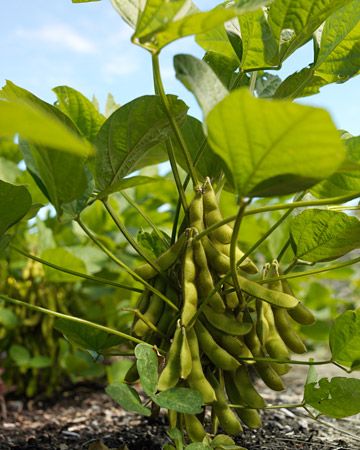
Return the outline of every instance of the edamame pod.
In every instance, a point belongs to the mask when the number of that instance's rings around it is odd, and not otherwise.
[[[243,335],[247,334],[252,328],[252,324],[248,322],[240,322],[230,313],[218,313],[212,309],[209,305],[204,305],[203,312],[206,318],[211,325],[216,328],[228,334],[236,336]]]
[[[265,407],[265,401],[257,391],[253,385],[250,378],[248,370],[246,366],[242,365],[235,371],[229,373],[237,390],[241,396],[245,404],[253,408],[260,409]]]
[[[259,414],[256,409],[252,409],[240,407],[235,409],[236,413],[245,425],[252,429],[256,429],[261,427],[261,419]],[[225,374],[225,381],[226,391],[228,396],[231,403],[241,406],[247,406],[244,402],[243,396],[242,395],[235,384],[233,379],[229,374]]]
[[[230,271],[230,258],[219,251],[210,240],[207,236],[203,236],[202,240],[204,248],[209,264],[219,275],[223,275]]]
[[[241,425],[239,421],[233,411],[229,408],[227,400],[223,388],[213,374],[209,374],[210,381],[215,391],[216,397],[217,400],[213,403],[213,409],[215,413],[219,420],[221,426],[225,432],[231,435],[235,435],[240,434],[243,430]]]
[[[182,335],[181,328],[178,326],[175,332],[174,337],[167,355],[167,362],[165,367],[160,375],[157,388],[161,391],[169,389],[173,387],[178,383],[180,376],[181,365],[180,364],[180,355],[182,343]]]
[[[198,191],[191,202],[189,208],[189,216],[190,226],[196,228],[199,232],[203,230],[204,229],[203,212],[204,214],[203,207],[203,195],[201,191]]]
[[[205,430],[199,419],[194,415],[186,414],[184,414],[184,418],[186,433],[187,431],[188,436],[192,442],[200,442],[205,438],[206,434]]]
[[[192,240],[191,237],[188,243],[183,263],[183,306],[181,316],[182,325],[186,327],[191,321],[194,317],[197,311],[198,297],[197,289],[195,284],[196,274],[196,267],[194,262]]]
[[[239,366],[239,362],[232,356],[228,352],[218,345],[211,335],[201,323],[200,321],[197,321],[195,325],[196,334],[201,348],[210,360],[219,368],[226,370],[235,370]]]
[[[307,349],[301,339],[296,333],[293,328],[289,320],[289,316],[287,310],[276,308],[274,308],[273,311],[275,322],[276,327],[281,337],[285,343],[288,348],[292,351],[299,354],[305,353]]]
[[[200,357],[198,340],[195,332],[194,328],[190,328],[187,332],[188,341],[191,353],[192,359],[192,369],[190,374],[187,379],[189,386],[194,389],[199,391],[202,396],[204,403],[212,403],[216,398],[214,390],[204,375]]]
[[[174,244],[154,261],[154,264],[160,268],[164,272],[167,270],[178,261],[179,257],[183,250],[186,240],[186,235],[184,232],[179,238],[177,242]],[[158,273],[150,264],[146,263],[139,266],[134,269],[135,273],[145,280],[148,280],[155,277]]]
[[[192,357],[190,348],[187,337],[186,329],[183,326],[182,331],[182,342],[180,356],[180,364],[181,368],[180,375],[182,379],[187,379],[190,374],[192,370]]]

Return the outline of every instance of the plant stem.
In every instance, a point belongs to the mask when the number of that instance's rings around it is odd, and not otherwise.
[[[304,407],[304,403],[289,403],[287,404],[271,405],[267,405],[260,409],[266,410],[264,409],[291,409],[295,408]],[[245,405],[229,404],[227,405],[231,408],[248,409],[258,409],[260,408],[255,408]]]
[[[182,134],[179,126],[176,120],[173,116],[171,110],[168,99],[165,92],[161,77],[159,62],[159,58],[158,54],[152,53],[152,60],[153,74],[156,86],[164,108],[179,144],[186,162],[187,168],[193,182],[194,186],[198,186],[198,180],[196,172],[191,159],[190,153],[188,149],[187,144]]]
[[[154,232],[160,240],[164,243],[166,247],[168,247],[168,243],[156,225],[151,219],[136,203],[130,196],[123,191],[119,192],[124,198],[141,216],[148,224],[153,230]]]
[[[253,94],[255,89],[257,76],[258,71],[253,71],[251,74],[250,78],[250,82],[249,89],[252,94]]]
[[[302,365],[306,365],[310,366],[315,365],[322,365],[331,364],[334,362],[330,359],[331,360],[315,361],[312,360],[308,361],[298,360],[286,359],[282,359],[266,357],[245,357],[237,356],[237,359],[244,361],[266,362],[273,363],[283,364]]]
[[[38,306],[34,305],[15,299],[8,297],[4,295],[0,294],[0,299],[12,304],[21,306],[49,315],[59,318],[89,326],[91,327],[120,337],[138,344],[140,343],[145,344],[152,347],[151,345],[137,338],[122,332],[113,329],[81,318],[64,314],[54,311]]]
[[[298,278],[306,276],[313,275],[343,268],[360,262],[360,256],[351,260],[336,264],[323,268],[315,269],[302,272],[286,274],[287,275],[281,275],[278,277],[270,278],[266,280],[258,280],[257,282],[261,284],[268,282],[275,282],[280,280]]]
[[[166,142],[167,153],[169,158],[170,163],[176,186],[178,191],[180,201],[184,211],[187,211],[188,207],[185,191],[183,188],[183,185],[179,174],[175,157],[173,145],[171,139],[168,139]]]
[[[138,244],[128,231],[122,222],[120,221],[115,212],[106,200],[102,200],[104,206],[111,217],[113,221],[119,230],[124,236],[129,243],[140,256],[159,273],[161,273],[161,270],[156,263],[149,258],[143,250]]]
[[[153,331],[159,335],[164,338],[166,338],[166,335],[160,331],[157,327],[142,314],[139,309],[127,308],[123,308],[120,310],[125,311],[127,311],[132,313],[135,315],[142,321]]]
[[[278,262],[279,264],[281,260],[289,246],[290,246],[291,242],[290,238],[289,238],[284,245],[280,251],[278,257],[276,259]]]
[[[99,277],[89,275],[68,269],[57,265],[36,256],[28,253],[10,244],[10,248],[22,255],[28,258],[59,271],[75,276],[102,284],[108,285],[140,293],[144,291],[141,289],[129,286]]]
[[[244,212],[244,218],[245,216],[280,210],[292,210],[298,208],[304,208],[312,206],[321,206],[340,203],[348,201],[360,196],[360,192],[355,195],[349,195],[329,198],[317,200],[301,201],[290,203],[283,203],[257,208],[250,209]],[[194,237],[194,239],[200,239],[204,236],[210,233],[216,229],[235,220],[237,215],[233,215],[207,228]]]
[[[294,267],[298,264],[298,260],[299,259],[295,258],[294,259],[284,271],[283,274],[287,274],[291,272]]]
[[[93,242],[96,245],[114,262],[121,267],[135,279],[141,283],[160,298],[167,303],[170,307],[176,311],[179,311],[178,307],[169,299],[140,276],[130,268],[122,261],[116,257],[113,253],[102,244],[92,233],[82,222],[80,218],[78,218],[77,221],[79,225],[87,235]]]

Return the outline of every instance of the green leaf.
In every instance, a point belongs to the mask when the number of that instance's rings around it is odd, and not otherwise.
[[[357,169],[341,169],[323,181],[312,188],[311,193],[317,197],[323,198],[340,196],[354,193],[354,195],[358,195],[360,191],[360,171]],[[360,164],[360,137],[352,137],[354,138],[344,139],[343,141],[346,151],[347,161],[352,162],[355,164]]]
[[[303,0],[299,1],[287,0],[275,0],[270,4],[269,15],[269,23],[280,48],[280,58],[279,62],[282,61],[294,52],[298,48],[305,44],[310,39],[317,28],[332,14],[337,10],[350,2],[350,0]]]
[[[212,450],[212,447],[206,443],[195,442],[190,444],[185,447],[185,450]]]
[[[16,186],[0,180],[0,236],[6,232],[10,227],[14,225],[22,219],[30,209],[32,202],[31,197],[27,189],[23,186]]]
[[[228,90],[232,89],[234,87],[235,81],[238,77],[238,73],[236,71],[239,65],[239,62],[218,53],[212,52],[211,51],[204,54],[203,61],[211,68],[218,78]],[[247,78],[245,74],[243,75]]]
[[[1,180],[11,184],[16,183],[19,178],[21,178],[22,172],[19,168],[17,164],[11,161],[4,158],[0,157],[0,178]]]
[[[360,413],[360,379],[340,377],[335,377],[330,380],[326,378],[322,378],[316,383],[310,383],[305,386],[305,390],[304,399],[306,403],[314,408],[321,413],[334,418],[342,418],[351,416]]]
[[[19,320],[16,314],[10,309],[2,307],[0,307],[0,325],[4,326],[5,328],[10,330],[15,328],[19,325]]]
[[[151,410],[143,406],[141,402],[140,398],[138,394],[134,389],[129,386],[125,384],[109,384],[106,389],[106,393],[114,400],[123,408],[127,411],[140,414],[146,416],[151,416]]]
[[[176,78],[180,80],[188,90],[190,90],[195,96],[206,117],[213,107],[227,95],[228,91],[208,64],[204,61],[198,59],[191,55],[179,54],[174,57],[174,65],[176,73]]]
[[[13,141],[13,139],[4,138],[0,138],[0,157],[13,162],[17,164],[21,161],[22,157],[18,144]]]
[[[336,318],[330,330],[329,343],[332,354],[332,359],[338,363],[347,367],[351,367],[355,364],[358,364],[360,360],[360,309],[353,311],[347,311]]]
[[[215,8],[209,11],[199,11],[195,5],[190,1],[180,0],[171,1],[155,0],[148,0],[144,9],[138,20],[135,32],[132,39],[136,43],[153,52],[158,51],[173,41],[186,36],[204,33],[228,21],[233,18],[238,14],[244,13],[258,8],[263,2],[248,0],[242,2],[237,8],[233,7],[226,7],[222,4]]]
[[[12,238],[13,237],[7,234],[6,234],[1,236],[0,237],[0,256],[2,256],[4,252],[9,245],[11,241]]]
[[[144,96],[134,100],[115,111],[106,121],[99,132],[96,142],[97,149],[96,160],[96,178],[97,186],[100,192],[110,189],[133,171],[148,165],[157,164],[166,159],[166,154],[161,144],[171,135],[171,126],[158,96]],[[173,96],[168,96],[171,110],[177,122],[181,124],[186,117],[187,107],[183,102],[178,100]]]
[[[44,250],[41,254],[41,258],[54,264],[75,271],[86,274],[87,273],[85,261],[74,255],[64,248],[59,247]],[[57,283],[74,283],[79,281],[79,278],[70,274],[68,274],[44,265],[44,269],[47,281]]]
[[[242,47],[241,70],[248,70],[252,69],[277,66],[279,58],[279,50],[278,43],[270,27],[267,19],[267,15],[263,9],[259,9],[259,10],[238,16],[240,26],[242,43]]]
[[[198,391],[192,389],[180,387],[174,387],[158,394],[152,397],[153,401],[157,403],[160,407],[176,411],[180,413],[189,414],[197,414],[201,413],[203,401],[201,395]]]
[[[13,344],[11,346],[9,350],[9,355],[14,362],[15,362],[17,366],[22,367],[28,367],[28,365],[31,359],[30,353],[29,352],[24,346]]]
[[[229,40],[224,24],[220,24],[220,25],[207,31],[206,33],[198,34],[196,35],[195,39],[198,45],[199,45],[205,50],[211,52],[215,52],[224,56],[235,62],[239,66],[239,61],[237,55],[234,50]]]
[[[267,72],[258,75],[256,79],[256,92],[258,97],[263,98],[267,98],[272,97],[281,83],[281,79],[277,75],[273,75]]]
[[[356,218],[341,212],[317,209],[309,209],[296,216],[291,222],[290,227],[292,247],[296,257],[300,259],[312,262],[327,261],[338,258],[355,249],[360,247],[360,221]]]
[[[53,89],[58,98],[56,105],[62,112],[70,117],[77,127],[83,136],[91,142],[93,142],[101,126],[105,120],[105,117],[95,108],[94,104],[78,91],[68,86],[58,86]]]
[[[112,193],[117,192],[134,187],[141,185],[153,183],[157,183],[163,180],[159,177],[155,178],[156,177],[141,176],[132,176],[127,178],[121,179],[117,182],[113,184],[108,188],[103,190],[98,196],[99,199],[105,198]]]
[[[147,0],[111,0],[112,4],[115,9],[120,15],[124,20],[127,23],[133,28],[135,28],[140,14],[144,7]]]
[[[39,356],[32,357],[29,362],[29,367],[36,369],[48,368],[49,367],[52,365],[52,361],[50,357],[44,356]]]
[[[156,355],[155,350],[148,345],[142,344],[138,344],[135,348],[135,353],[137,368],[140,377],[141,385],[145,393],[151,396],[155,394],[157,385],[158,377],[158,360]]]
[[[321,34],[320,46],[315,63],[315,74],[325,79],[327,83],[332,82],[343,82],[360,72],[360,47],[359,43],[360,39],[360,3],[356,0],[352,0],[351,2],[331,15],[326,21]]]
[[[226,162],[229,173],[231,172],[239,195],[263,196],[288,194],[307,188],[332,174],[342,162],[345,156],[345,151],[338,135],[336,128],[327,112],[321,109],[296,104],[288,102],[254,98],[247,89],[242,88],[232,92],[213,108],[206,119],[209,142],[214,151]]]
[[[46,146],[72,154],[84,155],[88,155],[92,153],[92,148],[89,143],[78,135],[70,120],[54,107],[42,101],[27,91],[17,86],[9,81],[0,91],[0,136],[11,138],[17,134],[30,142],[40,145]]]
[[[45,147],[33,145],[21,140],[20,146],[27,168],[44,194],[53,205],[60,217],[67,210],[75,216],[82,210],[85,205],[86,201],[92,190],[91,181],[89,174],[85,167],[85,159],[72,154]]]
[[[316,94],[320,92],[320,88],[326,83],[322,78],[314,75],[314,68],[306,67],[301,70],[292,74],[283,81],[279,86],[274,94],[274,98],[289,99],[294,99],[300,97],[308,96]]]
[[[98,353],[102,353],[105,350],[119,344],[124,341],[120,337],[108,334],[104,331],[96,329],[88,325],[69,321],[64,319],[60,319],[55,322],[55,328],[62,333],[68,340],[84,349],[93,351]]]

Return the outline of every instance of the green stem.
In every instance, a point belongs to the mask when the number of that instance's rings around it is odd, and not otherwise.
[[[138,344],[140,343],[145,344],[152,347],[151,345],[137,338],[122,332],[113,329],[99,324],[94,323],[90,321],[73,316],[71,316],[54,311],[38,306],[29,304],[25,302],[5,296],[5,295],[0,294],[0,299],[12,304],[25,307],[29,309],[59,318],[89,326],[91,327],[120,337]]]
[[[264,409],[292,409],[297,408],[304,407],[304,402],[302,403],[293,403],[274,405],[267,405],[260,409],[266,410]],[[244,409],[258,409],[260,408],[255,408],[245,405],[229,404],[227,405],[231,408]]]
[[[123,308],[120,310],[125,311],[127,311],[133,313],[136,317],[142,321],[153,331],[162,337],[166,339],[166,335],[159,330],[152,322],[148,320],[146,316],[143,315],[139,310],[140,309],[127,308]]]
[[[252,94],[254,93],[256,84],[257,74],[258,73],[257,71],[253,71],[251,74],[250,79],[249,89]]]
[[[179,196],[180,201],[184,211],[187,211],[188,207],[185,191],[183,188],[183,185],[179,174],[175,157],[174,152],[173,145],[171,139],[167,139],[166,144],[167,152],[175,182]]]
[[[290,237],[283,246],[279,253],[278,257],[276,259],[278,262],[279,264],[281,260],[289,246],[290,246],[291,242]]]
[[[143,250],[138,244],[128,231],[124,224],[120,221],[115,212],[106,200],[102,200],[104,206],[111,217],[113,221],[119,230],[124,236],[129,243],[140,256],[152,267],[160,274],[161,270],[156,263],[153,262],[146,254]]]
[[[148,224],[153,230],[154,232],[160,240],[164,243],[167,248],[168,244],[168,243],[156,225],[151,219],[137,204],[130,196],[123,191],[120,192],[124,198],[141,216]]]
[[[10,248],[22,255],[28,258],[59,271],[75,276],[102,284],[108,285],[140,293],[144,290],[129,286],[99,277],[89,275],[68,269],[57,265],[36,256],[28,253],[10,244]]]
[[[245,211],[243,215],[245,216],[280,210],[292,210],[298,208],[304,208],[312,206],[321,206],[340,203],[349,201],[355,198],[360,196],[360,192],[355,195],[349,195],[329,198],[317,200],[303,201],[299,201],[291,203],[282,203],[274,205],[264,206],[266,207],[255,208]],[[235,220],[237,215],[233,215],[207,228],[194,237],[194,239],[200,239],[204,236],[212,232],[216,229]]]
[[[289,265],[283,272],[284,275],[290,273],[294,267],[298,264],[298,260],[299,259],[295,258],[294,259]]]
[[[280,280],[298,278],[306,276],[313,275],[326,272],[343,268],[360,262],[360,257],[351,260],[329,266],[324,268],[316,269],[311,270],[303,272],[286,274],[287,275],[281,275],[278,277],[270,278],[266,280],[258,280],[257,282],[261,284],[269,282],[275,282]]]
[[[282,359],[266,357],[245,357],[237,356],[237,358],[241,361],[246,361],[265,362],[282,364],[303,365],[311,366],[316,365],[322,365],[331,364],[334,362],[330,359],[331,360],[315,361],[312,360],[308,361],[298,360],[286,359]]]
[[[169,120],[177,140],[181,149],[190,175],[193,182],[194,186],[198,186],[198,180],[196,172],[191,159],[190,153],[188,149],[187,144],[182,134],[179,126],[176,120],[172,114],[168,99],[165,92],[161,77],[158,54],[152,54],[152,58],[153,74],[156,86],[164,108]]]
[[[173,309],[178,312],[179,310],[177,306],[169,299],[140,276],[130,268],[122,261],[116,257],[113,253],[102,244],[82,222],[80,218],[78,218],[77,221],[79,225],[83,230],[88,237],[92,240],[94,244],[100,248],[110,259],[122,268],[136,280],[143,284],[146,287],[169,305]]]

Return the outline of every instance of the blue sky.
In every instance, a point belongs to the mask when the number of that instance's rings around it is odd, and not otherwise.
[[[0,45],[1,59],[0,82],[9,79],[48,101],[55,100],[50,88],[60,85],[68,85],[77,89],[89,97],[95,94],[103,107],[108,91],[113,94],[118,103],[123,104],[138,96],[153,93],[150,58],[146,51],[130,43],[131,30],[121,19],[112,7],[109,0],[84,4],[72,4],[70,0],[12,0],[2,5],[2,20]],[[301,101],[304,103],[322,106],[330,111],[338,127],[348,130],[355,135],[359,135],[360,89],[360,76],[342,85],[331,85],[322,89],[322,93]],[[172,56],[177,53],[190,53],[201,57],[203,52],[194,42],[193,38],[186,38],[168,46],[161,56],[162,72],[167,92],[177,94],[190,105],[192,114],[199,116],[199,111],[192,97],[175,78],[172,63]],[[306,46],[291,57],[282,70],[284,76],[307,65],[311,60],[311,46]],[[218,2],[202,0],[196,3],[201,7],[210,7]]]

